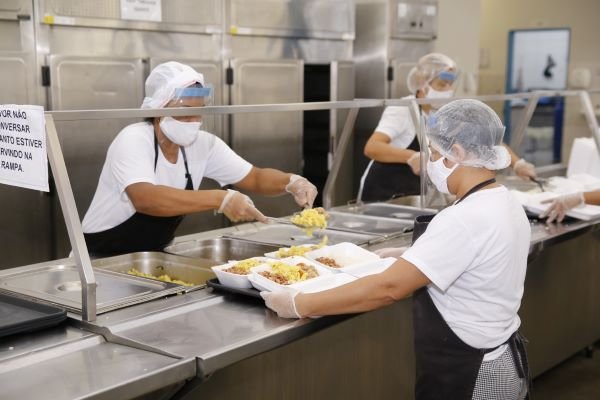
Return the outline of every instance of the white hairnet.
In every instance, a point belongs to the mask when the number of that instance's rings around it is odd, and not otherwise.
[[[420,58],[416,66],[411,69],[407,77],[407,86],[411,93],[413,94],[422,89],[442,72],[452,69],[456,69],[456,63],[449,57],[440,53],[430,53]]]
[[[426,133],[432,147],[449,160],[466,166],[483,167],[492,170],[504,169],[510,164],[510,155],[507,150],[502,144],[505,128],[497,114],[487,105],[477,100],[463,99],[453,101],[445,105],[427,119]],[[466,152],[466,157],[460,161],[457,157],[456,149],[452,149],[455,144],[460,145]]]
[[[195,83],[205,84],[203,75],[187,65],[172,61],[164,63],[160,64],[153,69],[146,80],[145,85],[145,92],[146,96],[143,101],[141,108],[162,108],[174,97],[176,89],[187,87]]]

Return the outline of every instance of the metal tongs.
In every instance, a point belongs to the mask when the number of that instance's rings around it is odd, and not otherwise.
[[[537,184],[542,192],[545,192],[545,190],[543,185],[547,183],[547,179],[540,178],[536,178],[530,177],[529,179],[533,182]]]

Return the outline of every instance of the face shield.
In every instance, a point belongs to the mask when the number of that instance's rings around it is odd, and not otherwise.
[[[173,95],[168,102],[166,106],[169,107],[200,107],[213,105],[213,88],[209,86],[204,87],[199,84],[195,84],[188,87],[174,89]]]

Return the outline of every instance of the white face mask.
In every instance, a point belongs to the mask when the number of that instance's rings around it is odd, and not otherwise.
[[[450,194],[447,182],[448,178],[460,164],[456,164],[450,168],[446,167],[443,161],[445,157],[442,157],[435,161],[427,161],[427,172],[430,179],[435,186],[439,192],[446,194]]]
[[[183,122],[170,117],[165,117],[160,122],[160,128],[170,141],[180,146],[186,147],[194,143],[199,135],[199,130],[202,124],[202,121],[198,122]]]
[[[430,86],[429,85],[427,93],[425,97],[429,99],[444,99],[449,98],[453,96],[454,92],[453,90],[439,91],[435,90]],[[438,104],[432,104],[430,105],[432,109],[437,109],[444,105],[444,104],[440,103]]]

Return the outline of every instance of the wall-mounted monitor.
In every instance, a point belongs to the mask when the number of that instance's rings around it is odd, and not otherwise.
[[[553,28],[551,29],[535,29],[513,30],[509,32],[507,76],[506,93],[536,90],[563,90],[567,88],[567,83],[570,41],[570,28]]]

